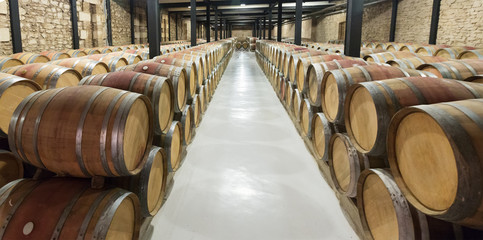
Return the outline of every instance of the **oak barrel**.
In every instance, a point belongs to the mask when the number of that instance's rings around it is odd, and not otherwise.
[[[300,105],[302,104],[303,100],[303,99],[302,95],[298,89],[295,89],[292,95],[291,106],[292,106],[291,111],[297,123],[300,122]]]
[[[183,112],[179,117],[179,121],[181,125],[181,129],[183,133],[183,145],[187,145],[191,143],[193,133],[194,129],[194,114],[193,109],[191,105],[187,105]]]
[[[118,188],[97,190],[89,188],[91,183],[83,179],[63,178],[53,178],[43,181],[37,181],[26,179],[21,179],[10,183],[0,189],[0,217],[3,227],[0,233],[0,238],[5,239],[97,239],[124,240],[138,239],[140,226],[139,205],[139,200],[134,194]]]
[[[357,151],[347,135],[342,133],[336,133],[332,135],[329,143],[328,152],[328,161],[331,177],[338,192],[347,197],[355,197],[357,194],[357,182],[362,170],[377,167],[387,167],[387,162],[381,158],[370,158],[363,154]]]
[[[364,60],[371,62],[381,63],[385,63],[390,60],[398,59],[415,57],[418,56],[417,54],[409,52],[385,52],[381,53],[371,54],[364,57]]]
[[[422,46],[416,49],[415,53],[426,56],[436,56],[436,51],[442,48],[447,48],[451,46],[447,45],[428,45],[426,46]]]
[[[45,51],[38,54],[48,57],[50,61],[53,61],[61,59],[66,59],[72,57],[68,54],[63,52],[53,51]]]
[[[313,107],[307,99],[303,99],[303,101],[300,105],[299,113],[300,119],[300,124],[302,131],[304,137],[305,135],[308,139],[312,139],[311,131],[313,115],[320,111],[320,107]]]
[[[63,50],[60,52],[64,52],[68,54],[73,58],[82,57],[87,56],[87,53],[82,50],[78,50],[68,49],[67,50]]]
[[[465,79],[464,81],[466,81],[478,83],[483,83],[483,75],[475,75],[477,76],[472,76]]]
[[[0,56],[0,71],[4,69],[21,65],[25,64],[23,62],[17,59],[9,57],[4,56]]]
[[[105,87],[93,86],[79,86],[50,90],[38,91],[24,99],[14,112],[10,123],[8,135],[9,145],[13,153],[20,159],[37,167],[47,169],[59,175],[68,175],[78,177],[107,176],[127,176],[137,174],[145,163],[145,155],[149,150],[153,135],[153,111],[148,98],[142,95]]]
[[[441,240],[482,239],[483,235],[481,231],[466,228],[427,216],[412,207],[404,197],[401,191],[396,184],[390,172],[384,169],[369,169],[362,172],[358,182],[357,205],[364,232],[367,239],[381,240],[392,239],[430,239]]]
[[[85,57],[85,58],[98,61],[103,62],[107,65],[110,71],[113,72],[120,68],[128,65],[128,62],[124,57],[111,55],[109,54],[92,54],[94,55],[89,55]]]
[[[310,65],[307,71],[307,76],[304,81],[305,91],[309,100],[312,105],[317,106],[321,106],[321,85],[323,77],[327,71],[357,66],[364,66],[370,64],[363,60],[351,59],[345,60],[335,60],[328,62],[315,63]]]
[[[199,70],[199,66],[193,61],[189,61],[181,59],[175,58],[167,57],[159,56],[161,57],[156,57],[153,61],[158,63],[177,66],[178,67],[184,67],[187,73],[189,85],[189,99],[192,99],[192,96],[196,93],[197,87],[202,85],[203,81],[203,76],[200,74],[198,74]]]
[[[405,107],[424,104],[430,104],[468,99],[479,98],[483,98],[483,85],[474,83],[443,79],[424,77],[413,77],[409,78],[401,78],[361,83],[351,86],[346,96],[345,109],[345,124],[347,132],[358,151],[371,155],[386,155],[386,144],[387,132],[391,118],[401,109]]]
[[[134,176],[128,177],[109,178],[109,181],[115,185],[133,192],[138,196],[140,203],[140,209],[142,217],[150,217],[156,215],[163,203],[167,185],[167,178],[168,174],[167,159],[165,150],[159,147],[153,146],[147,156],[146,163],[141,172]]]
[[[39,54],[26,52],[20,52],[22,53],[18,53],[10,55],[11,58],[17,59],[21,61],[25,64],[40,63],[45,63],[50,61],[51,60],[47,57]]]
[[[409,69],[416,69],[420,66],[424,64],[430,63],[441,62],[447,61],[447,59],[441,57],[431,56],[418,56],[420,57],[415,57],[400,59],[396,59],[387,61],[387,64],[391,65],[391,66],[404,68]]]
[[[174,91],[175,100],[174,109],[175,112],[182,112],[186,104],[187,100],[187,96],[189,91],[189,87],[187,74],[185,68],[177,67],[173,65],[169,65],[152,62],[142,62],[140,63],[120,68],[118,71],[131,71],[160,76],[165,77],[171,79]]]
[[[311,51],[296,53],[292,54],[289,59],[287,75],[291,83],[294,83],[296,80],[297,69],[298,61],[303,58],[309,58],[322,55],[327,55],[327,53],[322,51],[314,50],[309,50]],[[314,61],[317,61],[316,58],[314,58]]]
[[[455,60],[443,62],[426,64],[421,65],[417,69],[430,72],[441,78],[447,78],[452,79],[463,80],[469,77],[483,74],[483,60],[475,59],[464,59],[462,60]]]
[[[170,127],[168,132],[166,134],[158,135],[155,138],[154,144],[163,148],[166,152],[167,167],[169,172],[175,172],[180,166],[181,161],[181,157],[183,150],[183,145],[182,143],[183,135],[181,124],[177,121],[173,121]]]
[[[10,68],[3,70],[3,72],[25,78],[32,80],[40,85],[44,89],[60,88],[64,87],[73,86],[77,86],[82,77],[78,72],[73,69],[54,65],[46,63],[33,63]]]
[[[26,97],[35,92],[41,90],[40,86],[36,83],[28,79],[8,74],[0,73],[0,137],[6,137],[7,135],[10,122],[12,116],[14,112],[17,107]]]
[[[299,59],[296,64],[295,74],[295,78],[294,80],[296,83],[297,87],[300,91],[305,93],[307,89],[306,82],[306,76],[311,65],[316,63],[327,62],[345,59],[347,57],[340,55],[319,55],[315,57],[305,58]]]
[[[443,57],[449,59],[457,59],[460,53],[461,53],[468,50],[473,50],[476,48],[470,47],[466,47],[462,46],[464,47],[455,47],[443,48],[439,49],[435,52],[435,56]]]
[[[143,59],[140,55],[136,54],[121,52],[111,52],[113,53],[108,53],[108,55],[113,56],[121,57],[126,59],[128,65],[135,64],[140,63],[138,62],[143,61]]]
[[[90,76],[91,75],[102,74],[110,72],[109,68],[108,67],[105,63],[93,60],[88,59],[74,58],[70,58],[66,59],[63,59],[55,61],[49,62],[51,64],[65,67],[70,68],[72,68],[82,75],[82,77]]]
[[[467,50],[460,53],[457,58],[460,59],[483,59],[483,49],[475,49],[473,50]]]
[[[153,75],[129,71],[122,72],[117,72],[95,75],[84,78],[78,85],[95,85],[114,88],[142,94],[149,98],[154,111],[154,129],[156,134],[166,133],[171,124],[174,114],[174,98],[173,87],[170,80],[164,77]]]
[[[321,105],[326,116],[329,121],[342,124],[344,119],[344,105],[345,97],[350,86],[357,83],[362,82],[395,78],[399,77],[422,76],[434,76],[434,75],[420,71],[408,69],[403,69],[395,67],[379,65],[369,65],[367,66],[359,66],[337,70],[333,70],[326,73],[323,78],[321,85]]]
[[[313,115],[311,130],[312,140],[315,155],[318,160],[322,160],[326,163],[328,160],[328,149],[330,140],[333,134],[337,132],[337,128],[335,128],[333,124],[329,123],[325,116],[322,112],[319,112]]]
[[[483,161],[483,99],[473,99],[429,105],[422,105],[405,108],[399,111],[393,118],[390,125],[387,141],[388,156],[391,169],[395,179],[405,196],[414,207],[426,214],[444,220],[479,229],[483,229],[483,203],[481,194],[483,187],[482,175]]]
[[[193,127],[198,127],[201,121],[202,113],[200,102],[201,101],[199,95],[197,94],[196,93],[193,97],[193,102],[192,100],[191,106],[193,110],[193,121],[195,126]]]
[[[19,179],[23,177],[24,171],[23,165],[21,161],[15,157],[15,155],[10,152],[2,150],[0,150],[0,187],[2,187],[12,181]]]

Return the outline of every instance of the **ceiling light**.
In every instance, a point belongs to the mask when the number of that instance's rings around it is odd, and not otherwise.
[[[246,6],[243,2],[240,6]]]
[[[188,6],[189,10],[191,7],[192,6]]]

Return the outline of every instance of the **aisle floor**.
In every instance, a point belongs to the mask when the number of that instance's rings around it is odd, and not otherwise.
[[[263,73],[257,64],[254,53],[237,52],[233,56],[203,119],[193,142],[188,148],[188,154],[182,166],[175,175],[174,186],[168,199],[160,211],[153,219],[146,239],[153,239],[185,240],[189,239],[212,240],[258,239],[262,240],[299,239],[358,239],[344,216],[334,193],[322,177],[317,165]]]

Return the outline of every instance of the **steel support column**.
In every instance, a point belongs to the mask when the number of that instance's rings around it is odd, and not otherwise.
[[[278,3],[278,11],[277,28],[277,41],[280,42],[281,42],[282,36],[282,0],[279,0]]]
[[[363,7],[364,1],[356,0],[348,0],[347,3],[346,34],[345,39],[344,54],[348,56],[356,57],[360,57],[361,39],[362,25],[362,21]]]
[[[429,44],[436,44],[437,38],[438,27],[439,23],[440,9],[441,0],[433,0],[433,4],[431,22],[430,35],[429,40]]]
[[[197,42],[196,41],[197,36],[196,31],[197,27],[196,12],[196,0],[191,0],[191,37],[191,45],[192,47],[196,46]]]
[[[215,14],[215,27],[213,28],[215,28],[214,32],[215,30],[214,34],[215,32],[215,41],[218,41],[218,21],[219,23],[218,18],[218,11],[216,6],[214,6]]]
[[[294,43],[297,45],[301,45],[302,29],[302,0],[296,0],[296,9],[295,24]]]
[[[263,39],[266,39],[266,19],[264,16],[263,21],[263,27],[262,25],[263,33]]]
[[[106,18],[107,32],[107,36],[108,46],[112,46],[113,45],[112,36],[112,30],[111,11],[110,0],[106,0],[106,14],[107,14]]]
[[[389,42],[394,42],[395,40],[396,25],[397,15],[398,4],[399,0],[392,0],[392,13],[391,18],[390,33]]]
[[[131,31],[131,44],[135,44],[135,29],[134,25],[135,19],[135,9],[134,0],[130,0],[130,11]],[[71,0],[71,2],[76,2],[75,0]],[[71,14],[74,15],[77,17],[77,14]]]
[[[207,20],[206,25],[206,39],[207,43],[209,43],[211,39],[210,38],[210,33],[211,35],[210,30],[210,7],[209,0],[206,6],[206,16]]]
[[[148,37],[149,47],[150,59],[160,55],[160,17],[159,0],[147,0],[147,21]]]
[[[70,0],[71,17],[72,29],[73,49],[79,49],[79,35],[78,24],[77,11],[76,0]]]
[[[272,20],[272,6],[270,6],[268,15],[269,19],[268,35],[268,39],[271,40],[272,40],[272,29],[273,25]]]

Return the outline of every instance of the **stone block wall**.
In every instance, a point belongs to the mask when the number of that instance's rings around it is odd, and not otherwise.
[[[0,3],[0,55],[8,55],[12,54],[12,48],[10,30],[10,24],[9,17],[10,19],[8,1],[3,1],[1,2]]]
[[[392,1],[388,1],[370,6],[364,8],[363,14],[362,37],[362,41],[389,41],[390,30],[390,26],[392,11]]]
[[[30,52],[39,52],[45,50],[60,50],[70,48],[72,48],[72,31],[71,22],[70,5],[68,0],[24,0],[19,2],[19,8],[20,20],[22,39],[23,51]]]
[[[445,44],[457,46],[471,46],[481,48],[483,48],[483,0],[446,0],[441,2],[441,9],[437,39],[437,44]]]
[[[82,0],[78,1],[77,0],[78,22],[80,40],[79,42],[80,48],[84,48],[101,47],[107,45],[107,30],[105,8],[105,0]]]
[[[135,10],[134,8],[135,16],[134,22],[135,38],[135,43],[138,44],[143,44],[148,42],[147,27],[147,17],[145,5],[141,4],[136,1]]]
[[[122,45],[126,45],[131,44],[131,27],[130,0],[110,0],[111,10],[111,23],[112,31],[113,45],[117,46]]]
[[[313,19],[312,29],[313,29],[311,37],[312,41],[319,42],[327,42],[330,40],[334,40],[339,38],[339,24],[346,21],[346,13],[340,13],[322,17]]]
[[[429,37],[432,8],[433,0],[400,0],[398,7],[398,11],[396,24],[396,28],[395,41],[398,42],[427,43],[428,43]]]

